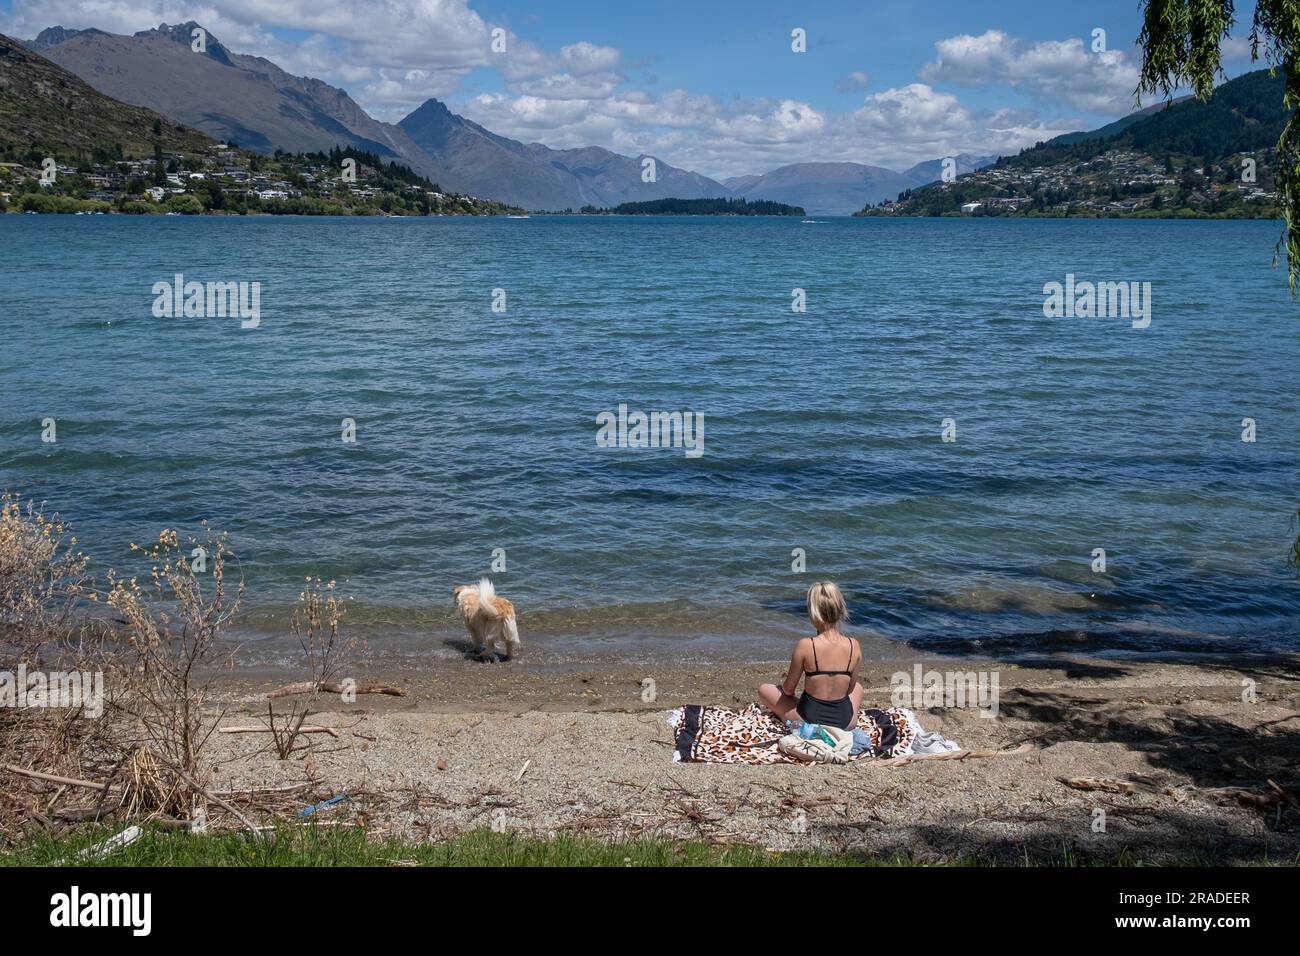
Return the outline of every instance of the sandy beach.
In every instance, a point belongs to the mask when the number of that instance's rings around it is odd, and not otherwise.
[[[754,844],[773,849],[807,848],[902,856],[918,862],[1059,860],[1225,863],[1297,862],[1300,845],[1300,663],[1274,658],[1228,665],[1083,661],[1030,666],[957,661],[928,665],[963,670],[995,667],[1001,684],[998,715],[991,719],[970,708],[915,709],[923,725],[976,750],[1033,749],[1010,755],[894,765],[864,759],[845,766],[733,766],[672,762],[673,741],[662,714],[673,705],[700,703],[739,709],[753,700],[756,684],[783,677],[783,663],[742,665],[533,671],[518,663],[393,664],[356,674],[357,681],[395,684],[409,691],[406,697],[363,695],[354,705],[324,697],[308,723],[332,727],[337,735],[313,734],[311,748],[282,761],[267,749],[267,734],[218,734],[213,737],[214,788],[293,787],[275,797],[282,810],[346,792],[351,797],[315,814],[320,821],[359,821],[375,832],[432,840],[486,826],[540,835],[578,832],[611,838],[656,835]],[[254,724],[267,707],[266,693],[294,675],[235,672],[222,684],[223,726]],[[893,664],[866,664],[862,675],[867,705],[887,706]],[[654,680],[654,700],[643,700],[645,679]]]

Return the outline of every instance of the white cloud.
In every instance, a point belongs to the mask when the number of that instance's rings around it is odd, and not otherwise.
[[[345,88],[361,106],[381,120],[397,121],[432,95],[451,102],[455,110],[501,135],[560,148],[596,145],[633,155],[646,153],[717,178],[763,171],[791,162],[852,161],[903,168],[915,162],[960,152],[1010,152],[1084,124],[1076,120],[1044,120],[1033,110],[985,112],[969,109],[955,94],[934,88],[940,80],[960,85],[1009,84],[1089,110],[1111,105],[1137,81],[1122,55],[1085,55],[1081,41],[1028,44],[996,31],[940,40],[937,60],[924,67],[921,81],[865,95],[860,107],[847,114],[829,114],[806,102],[782,97],[724,100],[690,90],[636,88],[620,71],[621,51],[579,38],[557,50],[546,50],[474,11],[469,0],[206,0],[197,8],[159,0],[14,0],[12,15],[0,20],[2,32],[26,38],[51,25],[129,33],[166,23],[197,20],[234,51],[267,57],[291,73],[318,77]],[[497,72],[505,89],[456,101],[467,75],[482,68]],[[839,78],[840,91],[865,91],[871,79],[861,70]],[[507,29],[505,53],[491,52],[491,30],[498,25]],[[275,34],[295,30],[292,42]]]
[[[954,95],[937,91],[923,83],[914,83],[900,89],[896,88],[869,95],[862,106],[852,115],[852,121],[865,131],[871,133],[900,132],[906,134],[922,131],[931,136],[969,129],[971,117]]]
[[[571,73],[580,75],[588,73],[605,72],[611,71],[618,63],[620,55],[618,50],[610,47],[598,46],[584,41],[561,48],[561,57]]]
[[[733,102],[675,89],[655,98],[642,91],[615,94],[599,101],[554,100],[530,95],[482,94],[459,107],[465,115],[495,132],[528,142],[540,141],[559,149],[597,144],[630,155],[648,153],[716,178],[769,170],[788,163],[816,161],[859,162],[901,169],[920,161],[958,153],[1009,153],[1081,126],[1077,119],[1041,120],[1033,109],[974,111],[964,107],[955,95],[919,83],[868,95],[860,108],[847,115],[830,116],[795,100]]]
[[[862,91],[868,88],[870,84],[870,77],[865,71],[855,71],[846,74],[837,79],[835,86],[839,92],[849,92]]]
[[[832,141],[838,153],[847,154],[856,146],[859,154],[870,158],[858,160],[898,168],[917,162],[956,153],[997,154],[1013,153],[1038,142],[1079,127],[1078,120],[1061,119],[1042,121],[1035,110],[1007,109],[989,112],[969,109],[952,93],[937,90],[922,82],[890,89],[866,96],[864,104],[837,124]]]
[[[1031,43],[992,29],[978,36],[965,34],[936,41],[937,59],[922,67],[920,78],[927,82],[948,82],[966,86],[1004,85],[1025,90],[1038,97],[1060,99],[1076,108],[1092,112],[1110,113],[1131,109],[1139,71],[1122,50],[1094,53],[1078,38]]]
[[[713,133],[727,139],[753,146],[766,146],[785,143],[804,143],[819,136],[826,127],[826,118],[807,104],[787,99],[770,106],[766,103],[756,104],[753,110],[729,116],[714,116],[709,125]]]
[[[25,38],[55,23],[72,28],[96,27],[107,31],[128,34],[158,25],[195,20],[234,50],[275,58],[281,66],[327,62],[309,48],[327,45],[332,53],[332,68],[421,71],[433,76],[449,73],[462,75],[473,67],[492,67],[511,77],[539,76],[566,68],[563,57],[546,53],[507,30],[505,53],[494,53],[491,48],[491,25],[469,7],[468,0],[212,0],[197,6],[153,0],[14,0],[13,13],[4,21],[9,31]],[[608,58],[609,49],[580,43],[570,48],[577,63]],[[269,34],[271,26],[307,32],[307,41],[284,43]]]
[[[601,100],[609,98],[623,81],[623,77],[613,73],[589,74],[576,76],[568,73],[562,73],[531,79],[525,79],[510,85],[513,91],[530,96],[553,100]]]

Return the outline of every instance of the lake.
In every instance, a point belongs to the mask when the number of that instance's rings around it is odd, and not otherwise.
[[[847,589],[856,628],[875,646],[1025,656],[1054,651],[1152,655],[1298,649],[1300,589],[1286,562],[1300,490],[1300,313],[1271,262],[1278,222],[559,217],[407,219],[69,217],[1,215],[0,485],[44,501],[71,521],[97,568],[134,569],[129,545],[206,520],[229,532],[248,590],[244,634],[284,648],[288,613],[307,574],[337,579],[354,602],[349,620],[377,651],[445,653],[434,637],[456,633],[449,590],[488,572],[520,609],[525,652],[714,659],[785,655],[809,582],[829,577]],[[1148,316],[1045,315],[1045,284],[1127,283]],[[257,285],[257,317],[176,314],[170,284],[229,282]],[[55,420],[56,441],[42,441],[44,420]]]

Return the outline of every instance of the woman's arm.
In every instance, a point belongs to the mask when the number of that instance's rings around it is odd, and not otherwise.
[[[782,685],[782,690],[788,697],[793,697],[804,670],[802,661],[803,657],[802,653],[805,639],[801,639],[797,644],[793,653],[786,678]]]

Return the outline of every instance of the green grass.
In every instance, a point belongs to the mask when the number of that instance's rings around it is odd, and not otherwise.
[[[101,860],[77,861],[76,853],[109,837],[115,831],[99,827],[82,828],[56,839],[38,835],[0,854],[0,866],[54,866],[70,863],[94,866],[270,866],[301,867],[418,865],[427,866],[821,866],[908,865],[907,859],[818,852],[775,853],[749,845],[719,846],[697,841],[643,840],[616,842],[565,835],[546,840],[480,829],[443,843],[419,843],[369,838],[361,828],[317,828],[309,826],[279,830],[259,840],[242,831],[195,835],[182,831],[150,830],[132,844]]]
[[[820,851],[774,852],[750,845],[720,846],[703,842],[655,839],[612,841],[566,835],[543,839],[479,829],[442,843],[420,843],[374,838],[358,827],[323,828],[286,826],[257,840],[247,833],[235,831],[194,835],[185,831],[150,829],[134,843],[100,860],[78,860],[77,853],[112,836],[117,830],[90,824],[57,837],[38,835],[0,853],[0,867],[77,865],[121,867],[246,866],[268,867],[409,866],[552,866],[575,867],[630,866],[654,867],[705,866],[746,867],[821,866],[922,866],[906,855],[877,856],[850,852],[837,853]],[[1048,856],[1026,854],[1015,861],[963,857],[942,861],[949,866],[1011,865],[1016,866],[1144,866],[1147,862],[1125,850],[1108,859],[1084,858],[1067,846]],[[1246,864],[1295,866],[1300,860],[1272,860],[1265,856]],[[1210,863],[1192,857],[1179,862],[1192,866]]]

